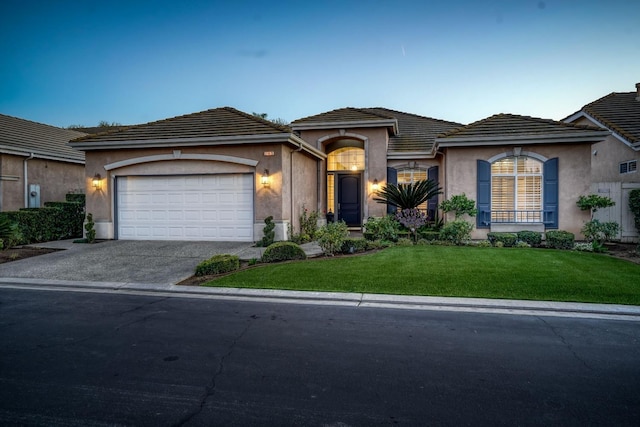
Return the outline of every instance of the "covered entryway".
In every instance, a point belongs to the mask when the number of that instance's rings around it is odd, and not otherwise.
[[[254,179],[252,174],[214,174],[210,175],[126,176],[116,177],[116,185],[117,239],[126,240],[176,240],[199,241],[231,241],[248,242],[253,241],[253,213]]]

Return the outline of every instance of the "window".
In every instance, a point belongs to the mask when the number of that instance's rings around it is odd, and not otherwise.
[[[346,147],[337,149],[329,153],[327,161],[327,167],[329,171],[359,171],[364,170],[364,162],[365,158],[363,149],[356,147]]]
[[[543,201],[542,194],[543,170],[543,163],[535,159],[524,156],[502,158],[491,165],[491,222],[541,222]]]
[[[635,172],[637,169],[637,161],[635,160],[631,160],[633,161],[629,161],[620,163],[619,168],[620,174],[623,174]]]
[[[427,180],[427,169],[417,167],[419,168],[405,168],[397,170],[397,184],[411,184],[423,180]],[[416,207],[420,210],[426,212],[427,210],[427,202],[426,202]]]

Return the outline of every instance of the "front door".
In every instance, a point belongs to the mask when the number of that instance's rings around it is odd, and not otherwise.
[[[361,226],[361,178],[360,174],[340,174],[338,177],[338,220],[342,220],[349,226]]]

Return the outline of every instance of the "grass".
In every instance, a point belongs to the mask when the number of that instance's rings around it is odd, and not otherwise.
[[[206,286],[321,291],[494,298],[611,303],[640,305],[640,265],[601,254],[543,249],[458,247],[452,246],[417,246],[413,247],[393,247],[374,253],[361,256],[330,258],[266,265],[241,271],[206,283]]]

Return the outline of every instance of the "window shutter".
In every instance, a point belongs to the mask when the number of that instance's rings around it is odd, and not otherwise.
[[[391,167],[387,167],[387,184],[390,184],[397,185],[397,171],[396,169]],[[397,207],[396,205],[388,204],[387,205],[387,214],[395,214]]]
[[[437,212],[438,204],[438,194],[427,200],[427,214],[429,219],[432,220],[435,218]],[[437,184],[439,184],[438,176],[439,174],[439,166],[433,166],[428,169],[427,174],[427,178]]]
[[[476,219],[476,228],[490,228],[491,195],[491,165],[489,162],[481,160],[477,160],[477,203],[478,211]]]
[[[558,229],[558,214],[559,192],[558,158],[553,158],[545,162],[543,167],[544,185],[543,202],[544,218],[545,228]]]

